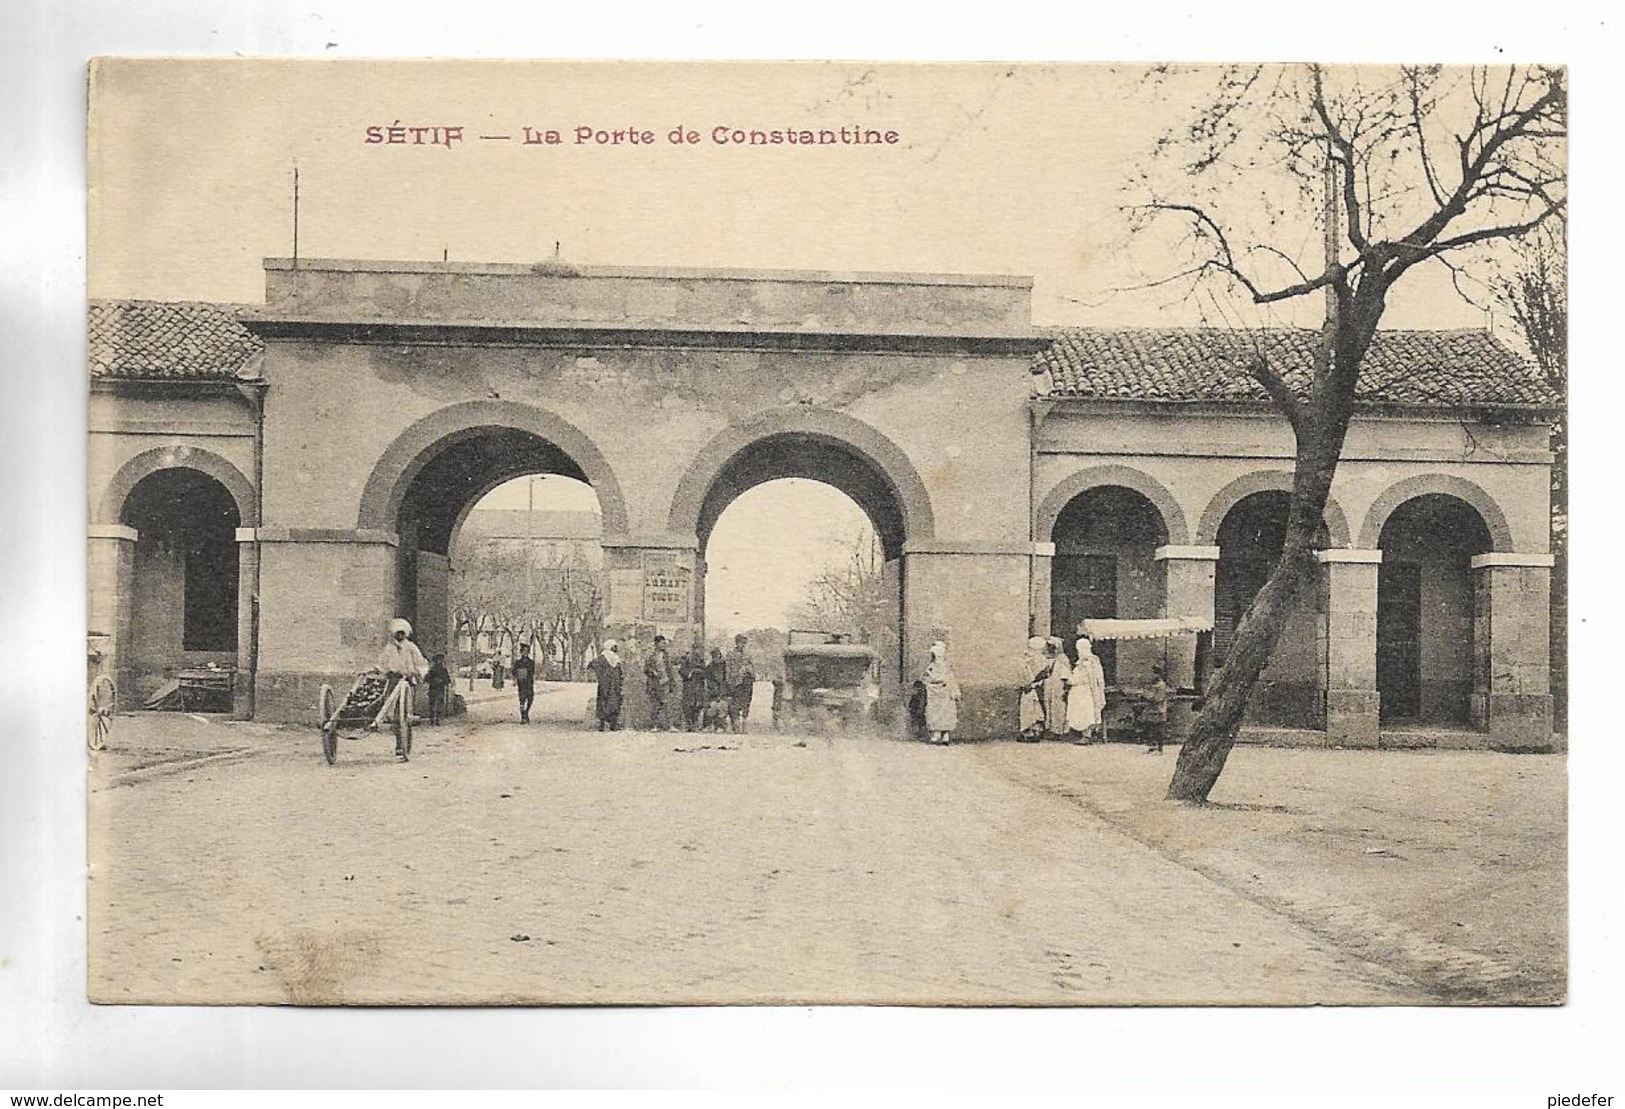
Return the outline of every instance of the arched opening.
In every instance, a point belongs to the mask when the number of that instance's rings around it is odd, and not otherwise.
[[[602,513],[593,487],[569,476],[532,475],[503,482],[467,510],[451,540],[448,601],[451,625],[448,654],[456,672],[471,682],[493,676],[492,660],[509,667],[521,644],[529,644],[541,681],[582,681],[586,665],[601,643],[604,619],[605,586],[603,574]]]
[[[796,630],[837,634],[873,650],[883,712],[898,703],[902,672],[903,552],[906,536],[905,507],[896,488],[883,468],[848,443],[827,436],[790,432],[767,436],[739,449],[720,468],[698,511],[699,582],[705,634],[714,641],[723,633],[758,632],[752,648],[760,673],[777,673],[784,644],[769,633]]]
[[[535,432],[506,426],[466,428],[425,449],[402,493],[392,529],[398,534],[397,610],[414,625],[414,637],[425,654],[443,652],[462,673],[501,652],[511,656],[521,640],[565,638],[555,621],[569,602],[580,601],[591,611],[574,615],[587,623],[594,644],[602,619],[601,547],[602,517],[596,492],[582,467],[570,454]],[[561,650],[559,665],[575,670],[577,647]],[[562,597],[554,587],[563,575],[571,587]]]
[[[1491,532],[1479,512],[1465,501],[1449,494],[1429,493],[1404,501],[1387,517],[1378,542],[1383,555],[1378,578],[1377,617],[1377,678],[1381,717],[1385,722],[1465,726],[1475,677],[1474,598],[1471,558],[1492,550]]]
[[[865,511],[851,498],[829,484],[801,477],[769,480],[740,494],[718,517],[705,546],[704,625],[708,648],[728,649],[736,634],[746,635],[759,680],[774,681],[785,677],[784,651],[795,632],[798,644],[821,633],[873,649],[876,659],[872,676],[878,683],[881,669],[895,666],[898,644],[897,580],[888,570],[879,536]]]
[[[236,529],[242,524],[238,504],[229,490],[214,477],[191,468],[166,468],[144,476],[132,487],[121,508],[119,522],[139,533],[133,553],[130,605],[130,639],[121,666],[136,698],[144,699],[180,670],[211,665],[229,668],[237,666],[239,619],[239,568]]]
[[[1160,512],[1143,493],[1120,486],[1100,486],[1086,490],[1070,500],[1057,516],[1051,536],[1056,548],[1051,573],[1051,629],[1066,642],[1069,657],[1075,657],[1076,628],[1081,620],[1104,618],[1147,618],[1162,615],[1164,584],[1162,570],[1153,557],[1157,548],[1169,542],[1167,527]],[[1100,643],[1093,648],[1100,657],[1108,684],[1149,685],[1151,665],[1163,659],[1162,643],[1152,640]]]
[[[1291,494],[1277,489],[1245,495],[1228,510],[1217,528],[1217,544],[1220,550],[1215,579],[1214,663],[1221,666],[1231,647],[1242,619],[1279,560],[1284,543]],[[1324,710],[1321,676],[1325,658],[1326,602],[1323,582],[1299,600],[1254,691],[1247,719],[1266,726],[1313,728],[1322,726]],[[1317,546],[1325,547],[1330,539],[1324,522],[1317,533]]]

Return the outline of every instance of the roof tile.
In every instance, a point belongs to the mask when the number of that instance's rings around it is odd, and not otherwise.
[[[141,379],[231,379],[242,375],[251,361],[263,349],[262,341],[237,322],[236,313],[240,306],[197,302],[162,302],[131,300],[97,300],[89,303],[87,323],[87,359],[90,376]]]
[[[1268,397],[1246,368],[1260,349],[1275,369],[1300,393],[1307,391],[1319,331],[1305,329],[1231,330],[1214,328],[1150,329],[1081,328],[1064,330],[1035,362],[1033,372],[1046,375],[1048,396],[1185,401],[1265,401]],[[1387,330],[1377,332],[1363,367],[1356,398],[1365,402],[1434,405],[1513,405],[1556,406],[1562,402],[1533,367],[1487,332],[1479,330]]]

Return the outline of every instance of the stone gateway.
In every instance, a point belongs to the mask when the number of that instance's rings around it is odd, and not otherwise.
[[[947,641],[962,692],[957,736],[1014,735],[1025,641],[1052,632],[1071,641],[1080,619],[1173,616],[1211,619],[1218,660],[1278,551],[1293,458],[1291,431],[1243,369],[1249,344],[1269,343],[1274,364],[1308,368],[1315,332],[1240,333],[1202,329],[1036,329],[1028,279],[994,276],[715,271],[270,259],[264,304],[248,306],[99,302],[91,306],[90,611],[124,690],[151,689],[167,669],[212,661],[236,667],[238,711],[274,720],[310,720],[322,682],[343,688],[370,659],[389,615],[409,618],[426,654],[448,647],[450,561],[464,517],[484,494],[516,476],[558,473],[591,484],[600,502],[610,635],[651,627],[684,644],[703,626],[707,540],[723,510],[749,488],[782,477],[817,479],[849,495],[875,524],[895,634],[882,650],[883,698],[896,707],[936,639]],[[1380,332],[1325,520],[1322,586],[1294,619],[1254,698],[1253,723],[1281,740],[1349,745],[1422,742],[1548,748],[1549,418],[1559,403],[1513,353],[1483,332]],[[1147,685],[1162,648],[1130,640],[1099,650],[1108,684]]]

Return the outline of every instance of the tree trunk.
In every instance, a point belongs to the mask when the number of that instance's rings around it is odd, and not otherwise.
[[[1349,421],[1350,405],[1333,405],[1324,410],[1320,419],[1299,429],[1293,487],[1281,557],[1241,621],[1231,649],[1209,686],[1203,707],[1181,751],[1165,798],[1203,804],[1217,781],[1236,739],[1250,696],[1301,596],[1317,584],[1319,568],[1317,556],[1325,508]]]
[[[1305,588],[1314,583],[1318,566],[1314,550],[1306,547],[1284,553],[1241,622],[1226,660],[1209,685],[1203,708],[1179,754],[1166,799],[1204,803],[1218,779],[1236,739],[1250,696]]]

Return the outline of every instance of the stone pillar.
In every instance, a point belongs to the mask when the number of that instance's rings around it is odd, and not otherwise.
[[[417,594],[415,599],[414,638],[427,658],[435,653],[448,651],[450,635],[450,623],[451,561],[448,556],[426,551],[418,551],[416,561]]]
[[[248,719],[254,714],[253,693],[253,672],[256,662],[256,614],[257,606],[256,587],[259,553],[255,528],[237,528],[236,533],[239,555],[239,573],[236,668],[233,691],[233,715],[240,719]]]
[[[90,525],[87,536],[87,630],[106,636],[99,641],[103,672],[115,680],[122,702],[135,693],[126,674],[130,644],[134,558],[137,530],[123,525]]]
[[[881,569],[881,590],[884,606],[881,634],[873,645],[877,653],[877,678],[880,694],[878,715],[882,722],[897,724],[903,715],[900,710],[906,705],[907,689],[903,682],[901,625],[903,617],[900,603],[903,577],[903,559],[897,558],[883,562]]]
[[[652,717],[642,667],[656,635],[665,635],[674,661],[687,651],[695,636],[704,632],[704,601],[697,580],[701,570],[696,536],[671,533],[609,535],[603,538],[605,577],[605,635],[619,641],[625,668],[622,728],[648,728]]]
[[[1203,545],[1166,545],[1156,549],[1152,557],[1164,567],[1164,593],[1162,614],[1166,617],[1191,617],[1212,624],[1215,616],[1215,587],[1216,565],[1220,555],[1220,547]],[[1166,680],[1173,689],[1193,688],[1196,674],[1196,641],[1194,637],[1180,637],[1171,643],[1167,655],[1169,672]],[[1170,714],[1169,730],[1173,737],[1188,736],[1195,715],[1189,704],[1180,702]]]
[[[1052,542],[1036,542],[1032,544],[1031,584],[1029,603],[1029,636],[1046,636],[1051,635],[1052,586],[1053,564],[1057,546]]]
[[[329,683],[341,700],[359,671],[374,665],[397,607],[397,535],[382,530],[263,527],[257,531],[260,542],[260,612],[257,666],[253,679],[255,714],[258,719],[307,723],[315,722],[320,685]]]
[[[1550,627],[1550,575],[1554,560],[1551,554],[1494,552],[1475,556],[1470,563],[1474,573],[1474,680],[1469,713],[1474,724],[1493,735],[1499,745],[1551,749],[1552,741],[1549,677]]]
[[[902,648],[905,680],[910,683],[923,672],[933,640],[945,641],[962,693],[956,737],[967,739],[1014,735],[1017,726],[1022,652],[1028,635],[1029,565],[1033,553],[1031,543],[940,539],[905,545],[903,565],[904,634]]]
[[[1326,740],[1329,744],[1347,747],[1375,747],[1379,745],[1380,698],[1376,678],[1377,583],[1382,554],[1380,550],[1331,549],[1319,553],[1324,569],[1327,594],[1325,667],[1323,677]]]

